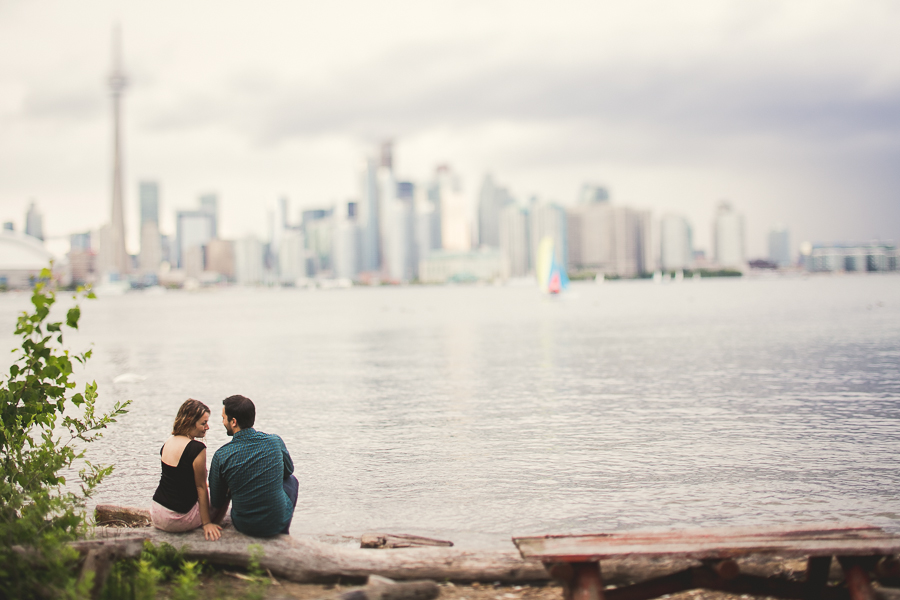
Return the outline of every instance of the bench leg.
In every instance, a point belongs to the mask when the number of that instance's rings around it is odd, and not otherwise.
[[[571,600],[604,600],[603,585],[602,581],[600,563],[598,562],[573,563],[574,577],[572,595]]]
[[[863,562],[857,557],[839,557],[839,561],[844,571],[847,586],[851,600],[876,600],[876,596],[872,587],[866,570],[861,563]]]
[[[808,558],[805,583],[806,591],[805,596],[807,600],[816,600],[822,597],[824,589],[827,585],[832,556],[818,556]]]
[[[599,562],[578,562],[574,563],[560,563],[550,567],[550,573],[553,578],[562,582],[564,587],[564,600],[605,600]]]

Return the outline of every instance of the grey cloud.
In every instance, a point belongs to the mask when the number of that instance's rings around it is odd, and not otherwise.
[[[148,128],[173,129],[218,125],[235,128],[262,144],[272,144],[294,137],[338,133],[367,138],[389,135],[402,136],[435,126],[467,127],[496,120],[601,128],[605,126],[652,133],[651,138],[676,140],[682,145],[744,135],[767,135],[795,145],[838,144],[876,134],[892,148],[900,147],[900,81],[873,94],[868,88],[865,73],[824,68],[811,72],[786,60],[779,64],[716,57],[680,66],[622,59],[566,64],[542,62],[478,60],[479,47],[452,45],[405,48],[357,69],[335,74],[326,88],[281,81],[263,71],[242,73],[218,94],[193,95],[152,115],[145,123]]]
[[[874,132],[900,134],[900,91],[898,87],[874,96],[863,92],[864,82],[851,76],[773,72],[739,73],[727,65],[701,65],[679,70],[661,70],[649,65],[516,65],[487,67],[463,73],[431,85],[417,87],[420,65],[389,65],[343,77],[334,88],[323,91],[295,87],[276,99],[261,99],[266,109],[255,124],[262,136],[269,140],[334,131],[365,135],[372,127],[404,133],[437,124],[466,125],[497,119],[528,121],[583,120],[599,122],[632,122],[641,126],[705,135],[725,135],[751,132],[819,139],[859,135]]]

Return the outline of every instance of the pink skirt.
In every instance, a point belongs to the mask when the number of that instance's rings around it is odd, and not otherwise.
[[[201,519],[199,501],[186,513],[179,513],[171,510],[153,501],[150,508],[150,515],[153,526],[167,532],[183,532],[192,530],[201,526]]]

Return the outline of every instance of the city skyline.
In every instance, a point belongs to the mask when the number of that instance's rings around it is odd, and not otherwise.
[[[169,9],[95,7],[75,14],[60,3],[48,18],[23,4],[1,7],[4,57],[0,122],[7,133],[0,142],[0,219],[19,221],[31,197],[42,207],[48,237],[97,228],[108,221],[109,97],[102,84],[108,65],[110,24],[118,18],[123,26],[125,68],[133,85],[125,104],[125,211],[130,252],[138,249],[138,181],[160,182],[160,230],[173,233],[175,212],[192,208],[198,195],[214,190],[220,198],[222,237],[265,236],[265,213],[286,195],[296,209],[322,207],[356,198],[359,162],[382,137],[395,138],[398,178],[425,181],[437,163],[449,163],[460,173],[473,213],[483,174],[492,173],[521,202],[534,195],[572,207],[583,183],[608,186],[614,204],[684,215],[693,226],[695,247],[710,250],[713,209],[720,200],[730,200],[746,217],[748,256],[766,256],[766,232],[778,221],[788,224],[794,249],[802,242],[899,238],[896,162],[900,126],[892,105],[900,76],[888,63],[896,48],[897,8],[876,1],[863,10],[851,4],[769,3],[751,8],[733,4],[687,3],[678,11],[650,1],[633,10],[573,5],[548,12],[501,3],[425,9],[400,3],[379,12],[353,2],[294,14],[298,35],[289,37],[276,9],[261,12],[242,40],[243,59],[222,45],[244,26],[232,8],[201,24],[202,8],[173,20]],[[72,47],[66,54],[33,46],[52,36],[51,50]],[[638,14],[649,9],[661,18],[645,20]],[[399,20],[410,27],[377,27]],[[281,44],[269,48],[266,32]],[[367,94],[346,95],[353,85]],[[359,42],[345,50],[347,36]]]

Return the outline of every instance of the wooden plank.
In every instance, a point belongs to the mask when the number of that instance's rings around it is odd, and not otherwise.
[[[366,533],[361,536],[360,548],[381,549],[427,547],[431,546],[436,547],[450,547],[454,546],[453,542],[408,534],[370,533]]]
[[[524,559],[536,558],[546,562],[580,562],[627,556],[662,557],[700,559],[723,559],[758,554],[777,554],[788,557],[894,554],[900,552],[900,536],[887,534],[878,528],[863,524],[840,525],[824,525],[800,527],[726,528],[673,531],[636,531],[590,535],[519,537],[512,538]]]

